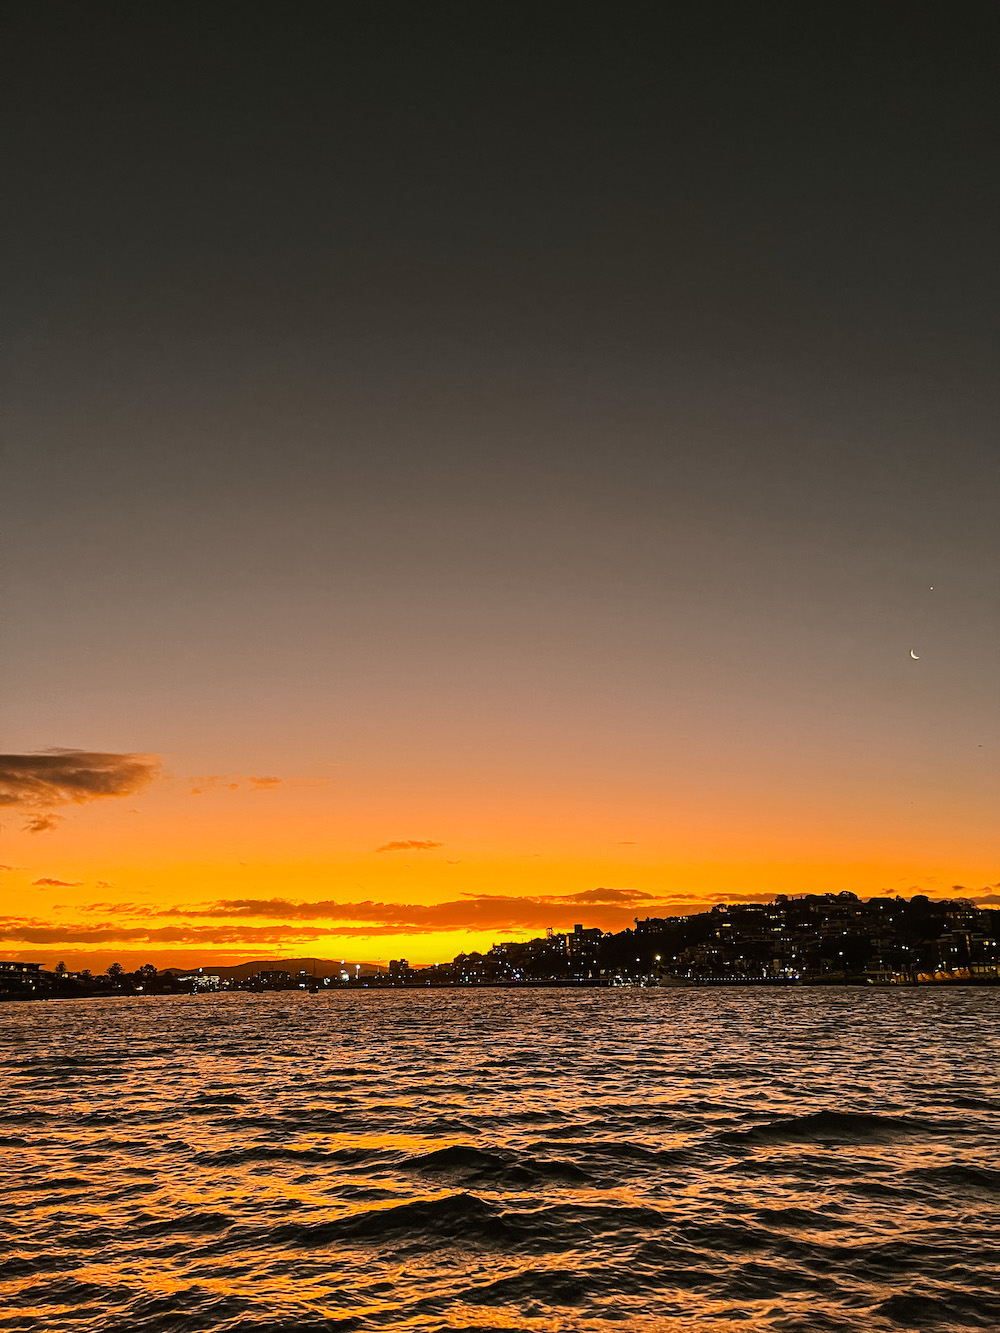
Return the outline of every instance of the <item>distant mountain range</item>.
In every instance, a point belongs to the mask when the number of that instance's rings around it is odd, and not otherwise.
[[[160,970],[179,976],[187,976],[199,971],[226,979],[244,980],[263,971],[278,970],[289,972],[294,977],[301,971],[321,979],[328,976],[339,980],[342,971],[347,971],[352,978],[360,965],[360,976],[371,976],[386,973],[386,965],[314,958],[280,958],[254,961],[228,966],[206,962],[199,968],[171,966]]]

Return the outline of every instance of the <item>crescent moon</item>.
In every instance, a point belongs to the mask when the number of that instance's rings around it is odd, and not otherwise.
[[[915,660],[920,660],[918,655],[911,649],[910,652],[910,657]]]

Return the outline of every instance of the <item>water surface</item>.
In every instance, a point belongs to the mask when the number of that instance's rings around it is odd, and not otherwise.
[[[882,991],[809,989],[472,991],[245,994],[8,1004],[0,1007],[0,1144],[4,1150],[0,1329],[74,1333],[318,1333],[322,1330],[640,1330],[659,1333],[1000,1329],[1000,991],[971,989]]]

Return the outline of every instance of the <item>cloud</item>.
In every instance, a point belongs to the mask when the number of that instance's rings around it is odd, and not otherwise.
[[[89,913],[100,913],[104,915],[123,915],[135,917],[148,917],[156,914],[152,908],[131,902],[98,902],[77,907],[73,910]]]
[[[375,848],[376,852],[415,851],[431,850],[441,847],[443,843],[427,840],[394,840]]]
[[[219,789],[220,785],[224,785],[226,790],[236,790],[239,783],[226,781],[226,775],[217,774],[213,775],[194,775],[185,779],[193,784],[189,795],[202,795],[206,792]]]
[[[61,816],[49,815],[51,816],[35,816],[28,820],[23,826],[23,831],[35,834],[54,830],[62,820]]]
[[[993,882],[985,885],[978,889],[972,889],[962,885],[955,885],[951,886],[952,893],[957,897],[967,899],[978,905],[1000,905],[1000,882]]]
[[[7,872],[14,871],[15,867],[8,865],[0,865],[0,872]]]
[[[53,749],[31,754],[0,755],[0,806],[15,806],[23,809],[44,811],[54,806],[133,794],[146,786],[159,771],[159,760],[153,755],[90,752],[70,749]]]
[[[205,945],[261,946],[293,941],[318,943],[335,938],[374,938],[405,935],[410,936],[459,931],[542,932],[549,923],[566,930],[573,922],[568,912],[553,922],[553,906],[518,897],[483,896],[432,905],[367,902],[353,903],[322,902],[306,904],[280,899],[258,900],[250,899],[228,900],[189,910],[180,907],[152,912],[152,918],[174,917],[172,924],[156,925],[150,919],[137,922],[134,918],[151,911],[132,904],[94,904],[85,910],[106,918],[121,916],[121,920],[80,921],[64,924],[25,918],[0,918],[0,941],[39,945],[108,944],[158,946]],[[618,928],[632,922],[624,907],[608,907],[601,912],[603,929]],[[266,924],[250,923],[247,919],[276,918]]]
[[[63,925],[18,918],[0,918],[0,941],[40,945],[57,944],[133,943],[170,945],[189,944],[276,944],[290,938],[315,940],[334,935],[380,933],[367,930],[334,930],[285,925],[275,925],[259,927],[237,926],[192,926],[188,925],[159,927],[139,926],[131,927],[112,923]]]
[[[221,790],[233,792],[240,790],[240,781],[230,780],[228,775],[193,776],[184,780],[194,784],[188,793],[193,796],[205,794],[207,792]],[[249,784],[251,792],[272,790],[283,783],[283,779],[276,776],[252,776],[241,779]]]
[[[48,877],[42,877],[32,882],[32,886],[47,887],[78,887],[83,882],[70,882]]]
[[[655,908],[669,911],[677,907],[636,890],[600,889],[574,894],[530,897],[498,895],[468,894],[459,899],[435,904],[324,900],[313,902],[299,902],[284,898],[251,898],[229,899],[189,907],[179,906],[159,910],[156,915],[191,921],[202,919],[276,919],[288,922],[367,923],[354,929],[330,926],[325,929],[331,934],[379,934],[390,933],[419,934],[465,930],[543,930],[550,925],[565,928],[579,918],[581,907],[598,911],[603,928],[621,928],[632,923],[636,906],[641,904],[643,916]]]
[[[537,897],[534,901],[556,905],[611,905],[636,904],[656,901],[656,895],[630,889],[609,889],[600,887],[595,889],[567,895],[545,895]]]

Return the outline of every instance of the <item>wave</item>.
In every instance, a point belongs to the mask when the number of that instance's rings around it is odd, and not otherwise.
[[[242,1148],[232,1148],[195,1154],[191,1160],[195,1165],[235,1168],[251,1163],[263,1163],[271,1161],[284,1161],[296,1163],[361,1163],[388,1156],[386,1150],[369,1148],[320,1149],[304,1147],[300,1148],[266,1144],[252,1144]]]
[[[389,1235],[401,1233],[416,1243],[433,1246],[444,1240],[459,1243],[477,1243],[508,1250],[527,1246],[533,1250],[566,1251],[601,1236],[624,1238],[666,1228],[670,1219],[658,1209],[634,1204],[558,1204],[529,1209],[506,1210],[468,1191],[357,1212],[334,1221],[286,1224],[257,1237],[257,1243],[310,1247],[348,1241],[384,1240]]]
[[[473,1194],[463,1192],[432,1199],[413,1201],[397,1205],[359,1212],[338,1220],[318,1223],[294,1223],[276,1228],[266,1237],[269,1242],[305,1247],[330,1244],[335,1241],[381,1239],[391,1234],[403,1232],[425,1241],[484,1239],[493,1242],[503,1237],[505,1228],[496,1208]]]
[[[214,1211],[183,1213],[142,1221],[138,1218],[139,1225],[133,1224],[133,1229],[138,1236],[157,1236],[167,1234],[210,1234],[226,1231],[237,1219],[232,1214]]]
[[[879,1314],[906,1328],[986,1329],[993,1333],[1000,1325],[1000,1300],[993,1291],[983,1291],[972,1294],[953,1287],[943,1291],[919,1289],[909,1292],[897,1293],[884,1300],[875,1307]]]
[[[829,1231],[842,1230],[845,1224],[841,1208],[826,1206],[824,1212],[793,1206],[778,1208],[756,1208],[751,1216],[756,1223],[783,1230],[798,1231]]]
[[[630,1161],[647,1164],[651,1166],[676,1165],[689,1160],[693,1154],[688,1149],[667,1149],[650,1147],[627,1140],[576,1139],[568,1140],[540,1140],[534,1141],[533,1148],[541,1150],[552,1149],[559,1151],[570,1151],[585,1156],[607,1158],[620,1164]]]
[[[966,1109],[980,1111],[1000,1112],[1000,1101],[978,1097],[958,1095],[949,1099],[949,1104],[960,1109]]]
[[[512,1153],[500,1154],[462,1145],[454,1145],[406,1159],[398,1165],[403,1170],[432,1174],[456,1175],[478,1180],[485,1178],[500,1186],[521,1185],[528,1186],[548,1182],[579,1186],[594,1183],[594,1177],[573,1163],[558,1159],[526,1157],[515,1158]]]
[[[743,1130],[728,1131],[718,1135],[718,1140],[729,1143],[782,1142],[813,1142],[821,1144],[881,1143],[942,1132],[941,1127],[913,1118],[824,1110],[762,1124]]]
[[[1000,1198],[1000,1170],[979,1165],[953,1163],[945,1166],[917,1168],[908,1173],[909,1178],[925,1182],[936,1188]]]
[[[585,1274],[574,1268],[544,1266],[525,1270],[481,1283],[471,1283],[456,1293],[457,1298],[472,1305],[524,1308],[526,1304],[543,1301],[547,1304],[579,1308],[592,1299],[598,1287],[608,1285],[611,1274],[599,1274],[592,1269]],[[618,1273],[613,1279],[617,1292],[628,1286],[626,1275]],[[503,1333],[509,1333],[509,1328],[505,1325]]]
[[[93,1188],[94,1181],[85,1177],[75,1176],[48,1176],[44,1177],[33,1177],[13,1187],[17,1190],[33,1193],[44,1193],[50,1191],[88,1190]]]
[[[462,1145],[454,1145],[405,1159],[401,1164],[402,1168],[431,1173],[439,1172],[450,1173],[457,1171],[465,1172],[472,1171],[485,1174],[500,1172],[508,1168],[508,1160],[497,1154]]]

